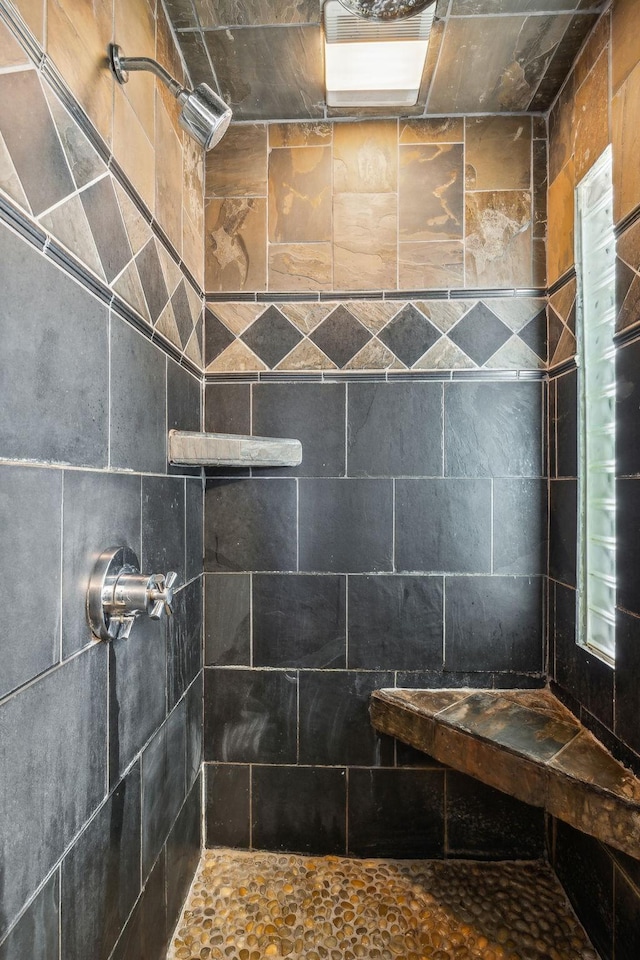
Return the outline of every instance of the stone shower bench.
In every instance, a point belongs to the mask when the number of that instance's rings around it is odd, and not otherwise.
[[[608,752],[548,690],[520,690],[494,691],[463,689],[446,690],[382,689],[372,693],[370,707],[371,723],[380,732],[394,737],[454,768],[531,805],[541,807],[560,820],[636,858],[640,858],[640,781]]]

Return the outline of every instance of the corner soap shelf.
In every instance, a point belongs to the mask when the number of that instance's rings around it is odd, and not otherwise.
[[[239,435],[193,432],[170,430],[168,441],[168,459],[171,464],[193,466],[264,467],[296,467],[302,462],[302,448],[300,440],[257,437]]]
[[[545,808],[548,813],[578,829],[636,858],[640,858],[640,781],[610,754],[548,690],[515,690],[495,691],[464,689],[448,690],[382,689],[372,693],[370,708],[372,724],[380,732],[394,737],[454,768],[531,805]]]

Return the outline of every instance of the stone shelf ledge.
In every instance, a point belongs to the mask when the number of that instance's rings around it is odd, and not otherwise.
[[[548,690],[510,690],[506,691],[382,689],[372,693],[370,708],[372,724],[380,732],[394,737],[451,767],[534,806],[543,807],[553,816],[636,858],[640,858],[640,781],[607,751]]]
[[[169,462],[176,465],[204,466],[253,467],[296,467],[302,462],[302,447],[300,441],[295,439],[268,438],[237,435],[193,432],[170,430],[169,434],[168,455]]]

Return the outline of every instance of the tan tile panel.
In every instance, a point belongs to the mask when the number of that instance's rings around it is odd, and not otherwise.
[[[583,48],[574,67],[575,87],[579,88],[584,81],[603,51],[607,51],[607,56],[611,37],[611,20],[610,13],[606,13],[598,20],[597,24]]]
[[[640,63],[630,74],[613,99],[612,110],[614,157],[614,217],[616,224],[640,203],[640,167],[637,160],[640,155],[640,124],[638,120],[640,113]]]
[[[17,173],[10,154],[6,146],[4,139],[0,132],[0,189],[19,205],[23,209],[31,213],[31,208]]]
[[[532,284],[531,237],[531,193],[524,191],[477,192],[466,195],[466,223],[465,278],[468,287],[526,287]]]
[[[41,44],[44,36],[44,17],[47,0],[14,0],[15,5],[25,22],[34,34]]]
[[[158,93],[156,107],[155,174],[155,211],[158,219],[178,252],[182,253],[183,168],[183,159],[182,138],[177,136],[170,118]]]
[[[441,289],[464,286],[464,244],[460,241],[437,241],[435,242],[400,242],[399,247],[398,279],[399,289]]]
[[[576,183],[580,182],[610,142],[609,119],[609,68],[608,55],[605,50],[600,56],[576,92],[574,115],[574,155]]]
[[[113,147],[114,155],[138,192],[151,211],[154,211],[155,201],[155,155],[154,148],[130,103],[118,86],[115,92]]]
[[[278,364],[276,369],[294,371],[337,369],[336,364],[332,361],[310,340],[305,338]]]
[[[234,197],[267,196],[267,124],[248,124],[236,125],[232,124],[223,138],[212,153],[208,155],[209,160],[206,171],[206,197]]]
[[[208,199],[205,210],[205,267],[206,289],[212,291],[264,290],[266,286],[266,199],[243,199]]]
[[[293,122],[289,123],[276,123],[268,125],[269,143],[270,148],[285,147],[310,146],[317,145],[322,146],[331,144],[333,133],[333,124],[319,121],[313,121],[306,123]]]
[[[575,185],[574,164],[572,159],[566,165],[550,186],[549,192],[547,262],[548,283],[552,284],[574,264],[574,189]]]
[[[401,240],[433,240],[462,239],[463,233],[464,187],[463,160],[463,146],[458,144],[427,145],[400,145],[399,194],[399,235]]]
[[[420,119],[399,120],[399,142],[403,144],[424,143],[447,143],[464,141],[464,120],[460,118],[420,118]]]
[[[271,242],[280,243],[312,242],[329,241],[331,237],[331,151],[329,147],[308,147],[304,148],[281,148],[272,150],[269,156],[269,238]]]
[[[393,194],[339,194],[334,199],[334,288],[348,290],[374,290],[394,288],[396,284],[397,216],[397,197]]]
[[[148,0],[114,0],[115,42],[122,46],[124,54],[154,58],[156,54],[155,27],[154,14]],[[156,81],[152,74],[146,71],[130,74],[129,81],[123,88],[149,140],[154,142],[154,117]]]
[[[465,122],[465,137],[466,187],[472,190],[496,190],[529,189],[531,182],[531,120],[527,117],[488,117],[484,118],[468,118]]]
[[[185,84],[185,75],[181,58],[173,38],[169,24],[162,3],[157,3],[156,12],[156,60],[175,78],[181,83]],[[179,125],[180,106],[175,98],[163,83],[157,80],[156,88],[170,117],[177,135],[181,137],[181,129]]]
[[[332,286],[332,244],[328,243],[269,244],[268,259],[268,289],[275,291],[291,291],[330,290]]]
[[[333,186],[334,194],[345,193],[380,193],[397,191],[397,121],[367,121],[360,123],[336,124],[333,141]]]
[[[640,60],[640,33],[638,29],[638,9],[637,0],[615,0],[612,13],[612,75],[613,93],[615,94],[623,83],[634,69]]]
[[[29,58],[20,45],[15,39],[4,23],[0,19],[0,69],[13,67],[21,65],[27,65],[30,63]]]

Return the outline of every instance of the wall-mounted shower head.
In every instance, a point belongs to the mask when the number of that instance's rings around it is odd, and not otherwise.
[[[184,87],[153,59],[145,57],[136,58],[123,56],[120,47],[111,43],[108,48],[108,61],[110,69],[119,83],[124,85],[128,80],[128,71],[149,71],[156,75],[167,87],[181,105],[180,124],[205,150],[209,150],[217,144],[224,135],[232,118],[232,110],[207,84],[200,84],[194,90]]]

